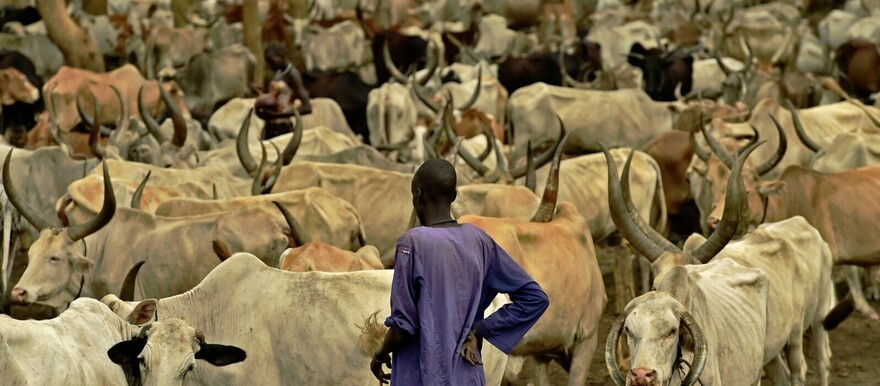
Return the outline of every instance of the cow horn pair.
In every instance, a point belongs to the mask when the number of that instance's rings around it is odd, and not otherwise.
[[[104,199],[102,208],[98,214],[91,220],[85,223],[67,227],[67,233],[70,239],[74,241],[78,241],[99,230],[109,223],[112,219],[115,213],[116,207],[116,200],[109,174],[108,167],[106,161],[102,163],[104,183]],[[51,222],[47,221],[42,215],[32,208],[15,189],[10,174],[10,165],[12,152],[11,148],[6,157],[2,172],[3,186],[10,201],[13,205],[25,218],[32,225],[40,231],[47,229],[54,228]]]
[[[561,158],[565,142],[571,134],[571,132],[567,132],[557,145],[553,159],[545,188],[542,194],[542,200],[530,221],[533,222],[541,222],[545,223],[551,221],[554,215],[556,208],[559,183],[559,173]]]
[[[496,146],[495,139],[490,130],[486,129],[484,123],[480,120],[480,124],[488,134],[487,141],[487,145],[493,148],[496,158],[496,166],[493,172],[487,176],[489,169],[480,160],[476,158],[464,147],[459,147],[457,152],[468,165],[482,177],[484,183],[496,183],[506,172],[506,165],[504,157],[499,146]],[[452,127],[452,113],[453,97],[449,95],[449,99],[443,114],[443,127],[449,141],[455,141],[456,135]]]
[[[246,172],[252,176],[258,171],[258,165],[254,160],[250,153],[248,144],[249,136],[249,128],[251,123],[253,111],[251,107],[242,123],[236,139],[236,152],[241,163]],[[293,130],[293,135],[281,154],[281,165],[285,166],[289,165],[298,150],[301,143],[304,130],[303,122],[297,109],[293,109],[289,114],[296,118],[296,124]],[[282,116],[279,118],[287,118],[287,116]]]
[[[272,201],[273,204],[279,209],[288,225],[291,240],[298,246],[302,246],[307,243],[311,242],[310,238],[302,227],[295,218],[284,205],[277,201]]]
[[[276,152],[276,161],[271,174],[263,185],[262,178],[266,171],[267,167],[267,158],[266,149],[264,144],[261,140],[261,161],[253,178],[251,193],[253,195],[265,194],[271,192],[280,175],[283,166],[282,163],[282,156],[280,151],[274,143],[270,142]]]
[[[429,108],[432,112],[436,114],[441,112],[441,107],[436,103],[432,101],[430,97],[426,95],[423,87],[417,82],[412,82],[413,90],[419,100]],[[461,106],[455,109],[462,111],[472,108],[478,99],[482,88],[482,66],[479,66],[477,76],[477,84],[470,98]]]
[[[170,94],[159,81],[158,86],[160,93],[160,97],[168,109],[173,123],[174,132],[171,141],[172,145],[179,148],[183,146],[186,140],[187,134],[187,128],[185,119],[180,110],[171,98]],[[161,132],[159,124],[149,112],[144,104],[143,95],[145,86],[141,86],[138,95],[138,110],[148,130],[155,139],[161,144],[169,141]]]
[[[598,145],[605,155],[608,169],[608,198],[612,219],[620,232],[638,252],[654,263],[660,256],[665,254],[680,255],[684,253],[652,228],[648,226],[635,209],[629,197],[629,184],[622,185],[617,173],[617,166],[607,147],[603,144],[597,141]],[[691,253],[691,257],[703,263],[710,261],[735,235],[740,219],[740,206],[748,204],[743,199],[745,192],[741,175],[743,163],[748,156],[761,142],[748,147],[736,160],[729,177],[724,210],[720,224],[705,243]],[[624,167],[624,178],[628,181],[630,157]]]
[[[697,144],[695,136],[696,136],[696,131],[689,131],[689,143],[695,154],[703,161],[708,161],[711,156],[711,151],[707,151]],[[757,142],[760,138],[760,134],[754,125],[749,124],[753,133],[747,144],[738,149],[739,152]],[[701,110],[700,115],[701,127],[697,129],[707,136],[707,132],[704,128],[703,113]],[[730,161],[729,155],[726,155]]]
[[[780,124],[772,114],[768,115],[776,127],[779,138],[779,144],[776,151],[768,160],[754,168],[758,176],[762,176],[771,170],[779,164],[784,156],[787,149],[787,138]],[[712,135],[708,133],[705,127],[701,127],[702,133],[711,150],[729,169],[733,169],[735,162],[734,158],[727,151]],[[752,145],[756,140],[757,131],[753,126],[752,128],[756,133],[751,142]]]
[[[691,314],[687,311],[682,311],[680,316],[681,322],[690,333],[694,342],[694,359],[687,373],[680,384],[683,386],[693,386],[697,383],[706,365],[708,357],[708,346],[703,332]],[[620,365],[617,360],[617,345],[624,328],[626,319],[630,313],[625,313],[616,319],[612,326],[606,343],[605,352],[605,360],[609,375],[617,386],[627,385],[625,376],[620,369]]]
[[[383,43],[383,61],[386,68],[395,80],[402,84],[408,84],[408,77],[401,72],[394,63],[390,53],[387,39],[385,39]],[[429,61],[426,67],[428,71],[422,78],[417,81],[418,84],[423,85],[427,83],[433,75],[439,66],[440,48],[436,46],[432,39],[428,39],[428,49],[433,48],[434,54],[429,56]]]
[[[95,95],[89,90],[89,97],[91,98],[93,106],[93,115],[89,116],[82,105],[81,94],[77,92],[76,101],[77,111],[83,123],[89,127],[89,145],[92,152],[99,158],[103,159],[106,155],[105,149],[100,146],[99,141],[101,132],[107,130],[99,123],[100,115],[99,104]],[[115,85],[110,86],[117,98],[120,108],[115,124],[117,132],[127,131],[128,113],[127,105],[121,93]],[[54,97],[52,102],[54,103]]]

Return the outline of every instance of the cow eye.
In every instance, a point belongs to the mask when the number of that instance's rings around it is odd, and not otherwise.
[[[57,263],[61,261],[60,257],[55,256],[51,256],[49,259],[50,262],[53,263]]]
[[[677,333],[677,330],[673,328],[673,329],[670,330],[666,337],[667,338],[669,338],[673,336]]]
[[[186,372],[190,372],[194,370],[194,364],[190,364],[187,368]]]

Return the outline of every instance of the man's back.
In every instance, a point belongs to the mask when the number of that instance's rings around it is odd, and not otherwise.
[[[509,352],[512,347],[538,319],[543,308],[535,315],[508,315],[495,331],[481,331],[480,325],[485,310],[498,292],[510,292],[528,288],[535,297],[535,289],[546,299],[537,284],[483,231],[469,224],[459,226],[441,227],[418,227],[409,231],[399,239],[396,253],[394,281],[391,298],[392,312],[385,325],[405,332],[409,337],[394,354],[391,383],[399,385],[437,384],[442,385],[481,385],[485,383],[482,367],[469,365],[460,355],[467,334],[474,327],[503,351]],[[496,314],[503,314],[504,308]]]

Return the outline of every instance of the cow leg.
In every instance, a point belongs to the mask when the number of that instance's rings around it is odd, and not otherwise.
[[[793,331],[787,344],[786,345],[785,350],[790,371],[791,386],[802,386],[805,384],[806,372],[806,362],[803,351],[803,330],[799,328],[795,331]]]
[[[549,377],[549,367],[550,359],[543,357],[534,357],[535,361],[533,376],[533,384],[536,386],[549,386],[551,385]]]
[[[590,336],[576,342],[571,350],[569,374],[567,385],[572,386],[581,386],[587,384],[588,373],[592,358],[595,352],[597,341],[597,332],[595,329]]]
[[[624,308],[629,301],[635,297],[635,285],[633,277],[633,273],[634,253],[630,252],[627,241],[623,241],[620,246],[609,247],[607,250],[612,257],[614,264],[615,302],[615,312],[622,313]]]
[[[828,386],[828,381],[830,373],[831,361],[832,354],[830,348],[830,341],[828,333],[822,325],[822,320],[821,319],[814,321],[811,328],[813,336],[812,338],[815,346],[820,386]]]
[[[860,277],[858,269],[860,267],[854,266],[846,266],[844,269],[847,282],[854,301],[855,309],[862,313],[864,315],[873,320],[880,320],[880,316],[871,307],[867,302],[862,289]]]
[[[880,279],[880,266],[873,266],[875,267],[865,268],[868,272],[868,276],[867,281],[868,285],[866,291],[866,299],[874,301],[880,300],[880,287],[878,287],[878,279]]]
[[[769,362],[764,367],[764,372],[774,386],[786,386],[790,385],[788,373],[783,362],[781,354],[777,354],[775,358]]]

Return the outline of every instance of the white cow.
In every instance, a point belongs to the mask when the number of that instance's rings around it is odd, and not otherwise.
[[[111,294],[101,300],[118,314],[136,323],[153,319],[180,318],[201,327],[206,336],[245,349],[249,358],[241,365],[222,370],[197,368],[192,379],[194,384],[218,386],[256,383],[271,385],[293,384],[302,385],[362,385],[377,382],[368,368],[372,352],[364,352],[359,340],[371,314],[378,321],[384,320],[390,313],[389,301],[393,271],[386,270],[333,273],[314,272],[300,273],[282,271],[266,266],[253,255],[238,252],[215,269],[195,288],[184,294],[158,300],[145,300],[135,305],[123,302]],[[489,344],[484,344],[482,354],[487,384],[499,385],[507,357]],[[487,314],[495,311],[503,301],[496,297],[496,302],[487,310]],[[291,312],[291,310],[308,310],[308,312]]]
[[[208,130],[214,133],[220,141],[236,138],[242,123],[247,115],[249,110],[254,107],[255,98],[234,98],[215,111],[208,121]],[[323,98],[311,98],[312,113],[303,116],[303,126],[306,131],[316,127],[323,126],[344,135],[354,138],[354,134],[348,124],[339,105],[331,99]],[[262,119],[254,118],[250,130],[251,140],[258,140],[264,124]]]
[[[42,321],[19,321],[4,316],[0,317],[0,367],[3,371],[3,383],[13,385],[114,385],[143,384],[184,385],[196,366],[196,358],[222,366],[242,361],[246,354],[238,348],[205,343],[205,337],[183,321],[178,319],[152,325],[151,331],[134,326],[115,314],[102,303],[94,299],[82,298],[72,302],[70,308],[54,319]],[[113,362],[121,349],[149,346],[149,351],[140,364],[140,379],[128,378],[122,366]],[[188,339],[166,339],[166,337],[183,335]],[[133,355],[125,364],[138,363]]]
[[[554,86],[539,82],[519,89],[510,96],[509,102],[510,118],[514,126],[514,136],[516,143],[513,160],[525,156],[527,140],[531,140],[533,145],[553,139],[559,132],[559,124],[553,112],[561,118],[571,135],[565,146],[565,151],[573,153],[594,152],[598,150],[594,141],[599,140],[613,147],[627,146],[640,149],[660,133],[673,130],[673,111],[679,110],[677,102],[654,102],[642,89],[625,89],[609,91],[580,90]]]

